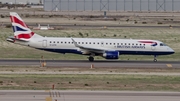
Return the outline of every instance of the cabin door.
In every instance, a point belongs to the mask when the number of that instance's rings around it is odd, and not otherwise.
[[[47,40],[43,40],[42,46],[45,48],[46,46],[47,48]]]

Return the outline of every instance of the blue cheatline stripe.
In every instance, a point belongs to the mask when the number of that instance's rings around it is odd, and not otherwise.
[[[119,55],[124,55],[122,54],[126,55],[124,54],[129,55],[167,55],[175,53],[173,51],[165,52],[161,51],[163,52],[157,51],[119,51]],[[83,53],[75,49],[55,49],[41,48],[36,48],[38,49],[52,52],[61,53],[72,53],[77,54],[81,54]]]
[[[13,30],[14,32],[19,31],[28,31],[17,26],[13,26]]]

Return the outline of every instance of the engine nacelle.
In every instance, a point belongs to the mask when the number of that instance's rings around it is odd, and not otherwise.
[[[104,58],[109,59],[118,59],[119,57],[119,52],[117,51],[106,51],[103,55]]]

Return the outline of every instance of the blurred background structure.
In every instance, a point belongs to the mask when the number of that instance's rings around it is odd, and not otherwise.
[[[180,0],[44,0],[44,10],[47,11],[179,11],[180,9]]]
[[[31,7],[38,6],[42,8],[44,8],[45,11],[155,11],[164,12],[173,11],[177,12],[180,11],[180,0],[1,0],[0,3],[0,8],[6,7],[10,8],[23,7]]]

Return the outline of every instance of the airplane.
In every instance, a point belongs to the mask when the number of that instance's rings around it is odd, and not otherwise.
[[[44,37],[35,33],[29,29],[27,25],[25,23],[16,12],[10,12],[10,16],[14,33],[14,36],[7,37],[7,41],[17,44],[26,46],[41,50],[59,53],[71,53],[90,56],[88,58],[89,61],[94,61],[94,57],[97,56],[101,56],[106,59],[119,59],[120,54],[121,55],[153,55],[154,57],[154,62],[157,62],[157,56],[162,55],[167,55],[175,53],[174,50],[162,42],[157,40],[151,40],[131,39],[117,39],[105,38],[107,39],[101,38],[81,38],[53,37]]]

